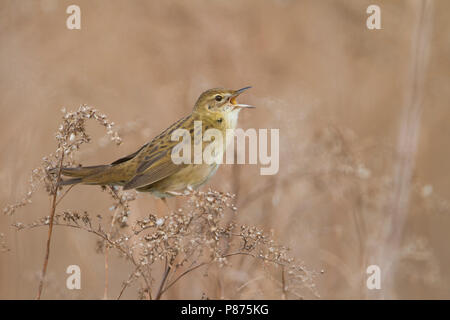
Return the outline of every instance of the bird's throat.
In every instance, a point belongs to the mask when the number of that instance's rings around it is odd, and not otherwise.
[[[225,113],[225,120],[227,125],[227,129],[232,129],[234,130],[236,128],[238,119],[239,113],[241,110],[240,108],[237,108],[233,110]]]

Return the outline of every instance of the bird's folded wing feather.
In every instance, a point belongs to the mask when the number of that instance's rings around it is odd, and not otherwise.
[[[124,185],[124,190],[142,187],[154,183],[179,171],[187,165],[185,164],[175,164],[172,160],[171,156],[172,148],[179,144],[179,141],[172,141],[170,138],[173,131],[181,126],[189,118],[184,118],[179,120],[157,137],[155,137],[153,141],[142,148],[134,156],[134,160],[138,162],[135,176]]]
[[[159,162],[157,164],[146,169],[144,172],[136,174],[129,182],[124,185],[124,190],[130,189],[137,188],[149,185],[167,177],[177,172],[186,166],[185,164],[181,164],[177,165],[173,163],[170,157],[167,161]]]

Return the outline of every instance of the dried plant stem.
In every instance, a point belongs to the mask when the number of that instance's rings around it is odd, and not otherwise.
[[[409,74],[397,143],[398,160],[394,168],[393,177],[393,191],[391,200],[389,204],[389,218],[387,222],[388,229],[384,235],[384,244],[381,248],[381,260],[385,286],[378,295],[382,298],[395,298],[395,287],[394,275],[405,224],[408,216],[413,174],[419,141],[421,120],[423,109],[423,98],[427,68],[433,19],[433,1],[427,0],[415,3],[418,17],[412,40],[412,51]]]
[[[117,300],[120,300],[125,290],[129,285],[131,281],[135,275],[135,273],[139,271],[140,267],[138,267],[140,266],[136,267],[134,271],[130,275],[126,282],[123,283],[122,288],[117,298]],[[151,296],[149,292],[149,296],[151,300]]]
[[[169,288],[173,286],[176,282],[189,273],[203,266],[212,264],[215,260],[211,260],[211,261],[200,263],[184,271],[171,282],[163,288],[162,289],[161,285],[164,285],[165,279],[161,282],[160,289],[155,299],[158,300],[161,298],[162,294],[166,292]],[[239,255],[245,256],[249,256],[254,258],[258,257],[248,252],[244,252],[238,251],[240,252],[235,252],[226,254],[221,257],[226,258]],[[279,264],[280,266],[284,268],[284,265],[270,259],[261,258],[262,260]],[[287,288],[284,285],[283,288]],[[284,274],[283,272],[283,276],[284,278]]]
[[[197,265],[186,270],[182,273],[165,287],[165,288],[161,290],[160,295],[160,296],[176,283],[177,281],[187,274],[203,266],[212,263],[210,262],[205,262]]]
[[[51,238],[53,229],[53,225],[54,217],[57,205],[57,195],[58,185],[61,179],[61,173],[64,157],[64,152],[61,152],[61,156],[58,168],[58,172],[56,181],[56,185],[54,185],[51,209],[49,219],[49,225],[47,243],[45,256],[39,284],[38,291],[36,299],[40,301],[43,288],[44,281],[46,274],[48,263],[50,251]]]
[[[167,258],[166,258],[164,274],[159,287],[157,293],[155,297],[155,300],[160,300],[161,297],[163,292],[164,292],[163,289],[166,282],[169,274],[171,270],[171,266],[169,262],[168,264]]]
[[[58,200],[56,203],[56,206],[58,206],[58,205],[68,193],[75,185],[75,184],[71,185],[70,185],[64,193]]]

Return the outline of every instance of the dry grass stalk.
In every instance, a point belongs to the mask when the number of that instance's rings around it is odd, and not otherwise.
[[[418,18],[416,22],[412,39],[412,52],[404,103],[403,107],[397,144],[397,153],[398,159],[394,168],[392,197],[389,206],[389,216],[381,254],[382,268],[386,275],[384,282],[391,288],[385,288],[384,292],[394,293],[393,285],[396,261],[395,257],[400,249],[404,226],[409,212],[411,193],[413,186],[412,180],[419,141],[421,121],[423,110],[423,96],[429,53],[432,26],[433,22],[433,3],[429,0],[424,0],[415,3],[416,10]]]

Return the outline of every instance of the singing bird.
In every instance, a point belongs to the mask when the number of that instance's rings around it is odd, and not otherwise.
[[[202,93],[196,102],[191,114],[177,121],[134,153],[119,159],[110,164],[84,167],[62,168],[61,175],[73,178],[61,181],[61,185],[70,185],[75,184],[123,186],[123,190],[134,189],[140,192],[149,192],[155,196],[164,199],[171,196],[181,194],[188,188],[196,189],[208,181],[217,171],[219,164],[215,163],[184,163],[176,164],[172,159],[172,149],[180,142],[170,138],[176,129],[185,129],[190,133],[192,142],[199,132],[194,132],[194,121],[201,121],[202,133],[209,129],[218,129],[222,134],[224,143],[226,143],[226,133],[227,129],[235,130],[240,110],[247,108],[255,108],[252,106],[238,103],[236,99],[239,95],[251,87],[246,87],[238,90],[234,90],[219,88],[210,89]],[[202,141],[202,149],[204,150],[211,141]],[[220,156],[223,155],[224,147]]]

